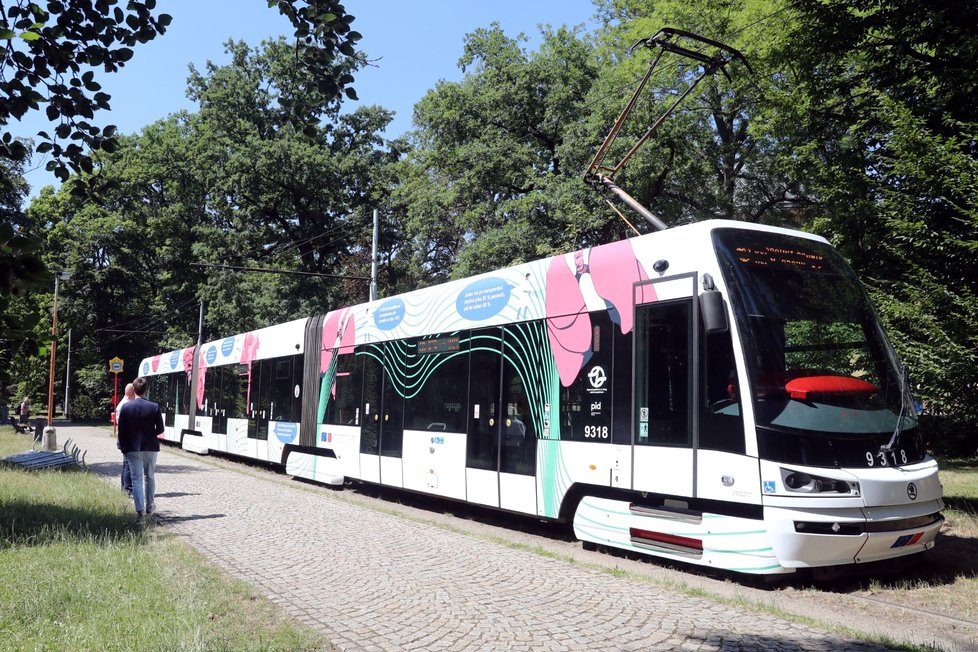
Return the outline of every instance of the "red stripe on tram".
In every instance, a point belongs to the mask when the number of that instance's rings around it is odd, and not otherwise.
[[[644,530],[636,528],[630,528],[630,537],[660,542],[683,547],[703,551],[703,544],[701,540],[682,536]]]

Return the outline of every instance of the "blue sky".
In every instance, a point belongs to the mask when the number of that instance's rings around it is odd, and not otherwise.
[[[591,22],[594,12],[592,0],[349,0],[343,4],[356,19],[352,26],[364,36],[360,46],[376,64],[358,73],[355,85],[361,104],[378,104],[397,112],[387,136],[397,136],[410,128],[413,105],[440,79],[455,80],[462,78],[457,66],[465,34],[498,21],[508,36],[523,32],[531,37],[531,47],[535,47],[538,24],[573,25]],[[158,0],[158,12],[168,13],[174,18],[165,35],[135,49],[135,56],[119,73],[101,76],[100,81],[111,97],[112,111],[96,114],[97,124],[116,124],[122,133],[134,133],[153,122],[179,110],[197,108],[185,96],[188,63],[203,71],[206,62],[226,63],[223,45],[230,37],[256,46],[265,38],[291,34],[291,25],[274,9],[268,9],[266,0]],[[46,159],[36,158],[27,177],[35,196],[42,186],[57,183],[53,176],[43,170]],[[31,137],[39,130],[49,129],[41,111],[19,124],[15,122],[9,126],[16,136]]]

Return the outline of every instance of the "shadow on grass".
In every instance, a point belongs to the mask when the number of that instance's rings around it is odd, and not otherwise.
[[[134,514],[115,512],[103,512],[14,499],[0,504],[0,547],[13,546],[39,546],[53,543],[102,541],[106,542],[131,541],[139,532],[133,521]]]
[[[968,471],[973,471],[978,470],[978,457],[973,457],[971,458],[957,458],[939,459],[939,465],[941,470]]]
[[[944,501],[947,508],[959,511],[967,514],[978,515],[978,498],[959,496],[945,496]]]

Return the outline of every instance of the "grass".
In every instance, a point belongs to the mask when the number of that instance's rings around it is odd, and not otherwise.
[[[327,645],[316,632],[298,626],[245,583],[227,577],[178,539],[157,528],[146,530],[132,526],[132,504],[118,491],[94,475],[78,470],[31,472],[0,465],[0,650],[319,650]],[[0,427],[0,457],[30,449],[30,438]]]

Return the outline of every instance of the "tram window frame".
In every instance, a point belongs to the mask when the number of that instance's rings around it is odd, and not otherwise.
[[[502,355],[501,351],[502,330],[499,326],[469,331],[468,337],[469,361],[468,395],[466,417],[467,423],[466,468],[494,471],[498,471],[500,429],[502,425],[500,405]]]
[[[738,388],[738,374],[730,329],[719,333],[700,333],[700,385],[699,448],[743,455],[746,451],[742,398]]]
[[[175,397],[174,404],[176,413],[183,415],[189,415],[189,411],[191,396],[191,374],[185,371],[183,372],[174,372],[174,383],[171,387],[175,393]]]
[[[532,404],[527,391],[527,383],[520,371],[512,362],[518,355],[503,355],[502,374],[502,404],[504,411],[502,418],[500,438],[499,472],[531,476],[536,474],[537,431],[532,411]],[[519,350],[519,337],[515,331],[527,328],[527,324],[504,326],[503,331],[503,351],[509,347]]]
[[[693,412],[693,301],[691,297],[645,304],[636,307],[635,330],[635,416],[637,427],[635,445],[683,448],[693,448],[692,416]],[[656,396],[666,396],[662,401],[652,396],[653,383],[660,385],[662,390]],[[653,324],[649,325],[649,317],[657,318]],[[657,333],[645,333],[653,326]],[[650,348],[649,343],[654,343],[655,349]]]
[[[622,333],[621,328],[618,324],[614,329],[613,353],[614,367],[613,373],[612,424],[612,444],[631,445],[633,441],[633,398],[632,394],[635,374],[633,353],[634,349],[634,327],[629,333]]]
[[[337,367],[333,381],[335,385],[335,399],[331,397],[333,386],[327,390],[328,399],[323,417],[323,425],[359,426],[361,421],[361,408],[363,375],[362,371],[363,363],[362,359],[356,356],[354,347],[342,347],[334,350],[334,354]],[[322,378],[320,384],[320,396],[322,393]]]
[[[295,392],[297,370],[301,377],[302,358],[300,354],[266,359],[263,373],[267,372],[269,380],[265,389],[267,393],[268,421],[283,422],[298,422]]]
[[[356,353],[362,360],[362,374],[363,382],[359,406],[361,415],[360,453],[364,454],[379,455],[380,451],[380,415],[382,411],[382,400],[384,368],[383,361],[383,348],[378,344],[369,344],[357,348]]]
[[[249,382],[248,378],[251,368],[251,363],[237,363],[226,366],[230,375],[237,377],[232,392],[230,382],[222,386],[228,389],[223,390],[224,399],[228,401],[227,410],[227,418],[252,420],[250,409],[250,397],[248,393]]]
[[[411,362],[420,365],[433,365],[415,395],[404,400],[404,428],[410,430],[449,432],[466,432],[466,421],[468,397],[469,359],[468,341],[456,333],[448,336],[440,335],[428,336],[411,340],[408,344],[413,347],[414,358]],[[438,343],[449,339],[453,340],[446,345],[455,349],[421,353],[423,343]]]
[[[233,413],[233,406],[237,403],[240,383],[236,369],[237,365],[232,364],[211,368],[207,373],[216,372],[217,378],[217,390],[213,397],[212,402],[209,406],[209,411],[212,416],[212,433],[226,435],[228,428],[228,420]]]
[[[380,456],[402,458],[403,446],[404,393],[399,387],[403,387],[403,379],[397,379],[393,378],[393,372],[400,368],[397,358],[407,357],[405,352],[408,348],[403,341],[385,342],[382,346],[384,351],[383,382],[381,393],[381,408],[383,415],[379,436],[379,442]]]

